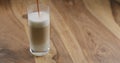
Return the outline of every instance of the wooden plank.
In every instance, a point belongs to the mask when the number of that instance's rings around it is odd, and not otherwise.
[[[101,23],[105,25],[111,32],[119,38],[120,38],[120,32],[119,34],[120,30],[120,26],[119,28],[118,24],[116,24],[112,14],[112,10],[110,6],[110,1],[108,0],[104,1],[104,0],[99,1],[91,0],[92,1],[88,0],[84,0],[84,2],[87,8],[97,19],[101,21]],[[93,3],[96,3],[94,6]],[[103,9],[104,9],[104,10],[103,11]],[[94,12],[93,13],[93,11],[94,11]]]
[[[120,17],[119,19],[120,13],[120,5],[113,0],[111,5],[110,0],[50,0],[51,18],[51,48],[49,54],[46,55],[42,57],[34,57],[30,54],[29,49],[28,37],[27,18],[27,7],[30,5],[35,3],[35,0],[0,0],[0,63],[119,63],[120,61],[120,42],[119,44],[120,38]],[[42,3],[46,4],[48,0],[41,0]]]
[[[30,54],[29,50],[28,41],[26,34],[24,30],[25,30],[23,24],[19,22],[19,21],[16,17],[13,12],[13,9],[11,8],[11,4],[10,2],[12,1],[8,0],[0,0],[0,63],[35,63],[34,61],[34,57]]]
[[[53,6],[54,4],[56,8],[63,18],[65,25],[67,25],[69,28],[70,30],[66,32],[69,33],[69,31],[71,30],[71,33],[78,41],[79,44],[82,50],[86,60],[89,62],[87,63],[119,63],[119,61],[120,59],[118,59],[120,55],[118,52],[120,51],[119,48],[120,48],[119,41],[120,41],[119,36],[119,28],[120,28],[116,22],[115,21],[113,17],[112,10],[110,5],[110,1],[106,0],[107,1],[101,0],[83,0],[85,1],[79,0],[74,0],[74,3],[73,0],[65,1],[67,0],[60,0],[58,1],[52,0]],[[65,38],[66,33],[64,36],[61,36]],[[76,61],[80,62],[81,61],[75,60]],[[66,28],[64,27],[63,27],[61,28]],[[81,58],[78,59],[81,60]],[[56,26],[58,27],[57,24]],[[62,24],[61,26],[63,26]],[[60,3],[57,3],[58,2]],[[73,60],[74,62],[74,59]]]
[[[52,21],[52,25],[58,33],[60,37],[63,41],[63,43],[68,51],[73,61],[73,63],[80,63],[78,62],[82,63],[80,62],[85,63],[87,62],[85,59],[80,47],[78,44],[78,42],[74,36],[75,35],[72,35],[71,31],[68,27],[68,25],[64,23],[66,20],[65,21],[61,14],[59,14],[59,12],[55,9],[54,9],[53,5],[51,5],[52,9],[52,12],[55,12],[53,13],[52,14],[51,17]],[[72,43],[73,42],[75,43]]]

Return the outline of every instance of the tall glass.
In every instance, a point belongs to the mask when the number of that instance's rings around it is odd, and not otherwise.
[[[49,7],[47,5],[41,4],[39,6],[40,11],[38,13],[38,9],[36,4],[32,5],[28,8],[28,22],[29,32],[29,36],[30,50],[31,53],[36,56],[42,56],[48,53],[48,52],[50,48],[50,20],[49,11]]]

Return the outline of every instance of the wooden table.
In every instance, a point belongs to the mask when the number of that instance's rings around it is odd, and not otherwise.
[[[36,2],[33,0],[0,0],[0,63],[120,63],[120,4],[114,1],[104,0],[50,0],[51,18],[51,47],[50,52],[46,56],[40,57],[35,57],[30,54],[29,49],[29,44],[27,36],[28,32],[27,31],[27,15],[26,17],[27,12],[26,7]]]

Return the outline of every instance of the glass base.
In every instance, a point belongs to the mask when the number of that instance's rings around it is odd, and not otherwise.
[[[31,53],[35,56],[42,56],[46,55],[49,51],[49,47],[47,51],[44,51],[36,52],[31,49],[30,50]]]

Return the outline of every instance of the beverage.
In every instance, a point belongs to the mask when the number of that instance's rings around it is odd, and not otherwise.
[[[49,22],[50,24],[49,18],[49,14],[47,12],[41,11],[40,11],[38,15],[38,12],[35,12],[28,14],[29,25],[30,35],[30,47],[31,51],[33,54],[38,56],[39,54],[39,56],[42,55],[46,54],[49,50],[50,44],[49,45],[50,39],[50,28],[49,24],[50,26]],[[40,52],[42,53],[39,53]]]
[[[47,5],[43,4],[39,4],[39,0],[36,0],[37,5],[35,4],[36,5],[31,5],[28,9],[28,19],[29,33],[30,48],[30,51],[33,55],[38,56],[42,56],[46,54],[47,53],[48,53],[50,46],[50,24],[49,13],[49,9]]]

